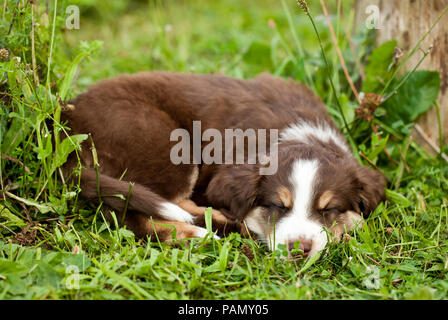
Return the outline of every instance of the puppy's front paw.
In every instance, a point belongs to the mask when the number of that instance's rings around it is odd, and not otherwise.
[[[212,208],[212,230],[217,231],[220,236],[225,236],[232,232],[240,232],[240,224],[233,221],[229,219],[218,210]],[[205,214],[207,207],[202,207],[198,206],[191,200],[184,200],[180,202],[177,205],[186,211],[194,215],[194,219],[193,224],[200,227],[206,227]]]

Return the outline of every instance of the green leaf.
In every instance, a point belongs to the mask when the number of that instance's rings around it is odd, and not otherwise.
[[[150,252],[149,265],[152,266],[156,263],[160,255],[160,251],[156,250],[158,249],[151,248]]]
[[[397,45],[397,41],[393,40],[385,43],[375,49],[372,53],[368,59],[369,65],[365,69],[366,74],[366,78],[363,84],[362,91],[366,93],[369,92],[377,92],[379,88],[382,88],[392,74],[394,68],[390,68],[391,64],[393,61],[394,52]]]
[[[23,140],[25,140],[30,130],[29,126],[23,126],[23,120],[19,118],[13,118],[13,119],[9,128],[3,136],[3,141],[1,141],[1,153],[11,154],[11,151],[14,151]]]
[[[203,272],[212,273],[220,271],[220,262],[218,258],[217,260],[215,260],[213,264],[212,264],[203,270],[205,271]]]
[[[214,263],[207,267],[204,271],[209,273],[221,271],[221,272],[225,272],[228,262],[229,253],[232,246],[229,240],[227,239],[223,246],[221,247],[219,256],[215,261]]]
[[[67,68],[65,74],[60,83],[59,88],[59,95],[63,101],[66,99],[70,86],[72,83],[79,65],[85,57],[89,57],[97,53],[101,49],[102,45],[101,41],[96,40],[91,42],[83,41],[80,44],[80,48],[81,52],[75,57],[71,63]]]
[[[429,300],[434,299],[434,294],[436,290],[432,288],[428,287],[423,287],[416,289],[414,292],[405,294],[406,301],[407,300]]]
[[[14,274],[21,274],[27,271],[27,268],[21,264],[13,261],[5,260],[0,260],[0,275],[7,276],[5,275]]]
[[[228,258],[230,250],[232,246],[230,242],[228,241],[226,241],[221,249],[220,254],[218,259],[219,263],[220,270],[224,273],[228,263]]]
[[[62,215],[66,213],[67,211],[67,206],[66,199],[63,198],[61,199],[57,197],[53,196],[49,196],[49,200],[50,202],[46,204],[53,209],[52,210],[52,211],[57,213],[60,215]]]
[[[55,157],[54,157],[51,169],[51,173],[57,168],[64,164],[67,160],[69,154],[75,150],[75,149],[80,150],[80,146],[82,142],[88,138],[88,134],[78,134],[65,138],[58,146]]]
[[[127,239],[130,239],[134,237],[134,233],[130,230],[125,229],[121,228],[119,230],[120,237]]]
[[[307,259],[303,267],[299,270],[298,274],[301,274],[307,270],[317,261],[318,261],[322,253],[322,251],[320,251],[316,253],[307,258]]]
[[[28,224],[26,223],[21,219],[12,213],[11,212],[9,209],[1,204],[0,205],[0,217],[6,219],[6,223],[4,224],[7,226],[14,226],[23,227]]]
[[[377,157],[384,149],[388,141],[389,137],[389,135],[388,135],[384,138],[380,140],[378,140],[378,138],[376,134],[372,133],[372,144],[373,144],[367,156],[373,163],[376,163]]]
[[[204,216],[205,214],[205,220],[206,228],[209,233],[213,232],[212,229],[212,209],[213,208],[209,207],[205,210]]]
[[[412,204],[410,200],[409,200],[401,194],[397,192],[387,189],[386,190],[386,196],[388,200],[392,201],[392,202],[400,205],[406,207],[410,206]]]
[[[45,162],[45,159],[51,156],[53,151],[52,136],[49,132],[48,136],[42,140],[41,138],[39,145],[35,147],[34,148],[34,152],[36,152],[37,156],[37,158],[43,162]]]
[[[8,291],[13,295],[20,295],[22,296],[27,293],[27,290],[29,290],[29,287],[26,280],[19,277],[15,274],[10,274],[6,277],[6,281],[9,285]]]
[[[381,106],[386,110],[388,115],[385,119],[385,123],[391,123],[398,120],[402,120],[405,124],[414,121],[421,115],[434,106],[438,96],[440,87],[440,76],[438,72],[420,70],[413,73],[399,89],[396,94],[385,101]],[[406,75],[393,82],[396,86]]]
[[[342,111],[347,122],[350,123],[352,122],[355,116],[355,108],[350,104],[350,100],[348,96],[345,94],[340,94],[339,96],[339,100],[341,105]],[[338,115],[340,118],[340,116],[338,111]]]
[[[56,255],[52,260],[47,262],[54,266],[54,268],[57,272],[64,273],[66,272],[67,267],[75,266],[79,269],[79,273],[85,271],[91,264],[90,260],[85,254],[79,253],[81,254],[76,254],[61,252]]]
[[[63,277],[63,274],[57,272],[53,267],[53,266],[43,261],[38,261],[36,264],[36,268],[34,268],[31,274],[32,279],[39,285],[46,286],[50,286],[54,288],[60,287],[60,283]]]
[[[50,206],[47,204],[41,204],[31,199],[29,199],[23,198],[8,192],[7,195],[12,198],[17,200],[27,205],[36,207],[41,213],[54,212],[54,209]]]
[[[67,69],[65,75],[62,79],[62,83],[61,83],[59,91],[59,95],[64,102],[70,86],[74,78],[79,64],[88,54],[85,52],[80,52],[75,58]]]
[[[409,264],[402,264],[397,266],[397,270],[398,270],[410,273],[417,272],[419,271],[419,269],[413,265]]]

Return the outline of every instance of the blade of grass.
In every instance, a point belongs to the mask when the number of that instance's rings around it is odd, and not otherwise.
[[[331,36],[333,42],[342,67],[346,78],[355,97],[359,105],[363,104],[362,103],[359,97],[359,96],[358,92],[353,83],[349,74],[342,52],[338,43],[338,40],[328,13],[326,5],[324,0],[320,0],[321,5],[326,19],[328,24]]]
[[[291,14],[284,0],[281,0],[282,6],[288,22],[289,27],[293,36],[293,39],[297,48],[299,55],[304,58],[305,57],[305,53],[303,48],[300,42],[295,29],[294,26],[292,19]],[[314,87],[313,84],[312,78],[306,65],[305,63],[304,68],[305,72],[307,81],[307,84]]]
[[[325,63],[328,75],[328,77],[332,90],[340,115],[343,121],[346,132],[347,132],[350,143],[355,152],[354,153],[355,157],[359,160],[358,148],[355,142],[348,125],[347,121],[343,112],[342,107],[337,96],[336,90],[333,82],[330,68],[326,54],[320,36],[313,18],[307,4],[306,0],[297,0],[299,7],[303,10],[310,20],[316,34]]]

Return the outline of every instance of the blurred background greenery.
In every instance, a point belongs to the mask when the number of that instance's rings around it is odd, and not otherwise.
[[[316,36],[307,17],[300,9],[295,1],[264,0],[260,1],[240,1],[236,0],[216,1],[195,0],[189,1],[144,1],[140,0],[104,2],[89,0],[70,1],[80,7],[80,30],[66,30],[63,44],[68,53],[82,41],[102,40],[103,46],[97,59],[81,71],[77,86],[83,88],[92,82],[121,73],[131,73],[146,70],[162,69],[183,72],[210,73],[222,73],[237,77],[251,77],[260,72],[267,71],[278,75],[289,76],[304,81],[306,76],[303,72],[304,60],[313,68],[309,72],[312,77],[325,76],[325,72],[318,72],[323,65]],[[353,32],[354,11],[350,9],[354,1],[329,1],[329,9],[334,19],[338,12],[346,18],[335,21],[335,27],[349,66],[353,66],[365,53],[367,35],[355,36]],[[310,5],[326,48],[332,48],[327,25],[318,1],[311,1]],[[346,41],[359,42],[358,51],[354,53]],[[320,88],[323,97],[326,93],[324,88]]]

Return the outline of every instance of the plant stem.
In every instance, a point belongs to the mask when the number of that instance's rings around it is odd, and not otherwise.
[[[341,64],[346,78],[359,105],[363,104],[362,103],[359,97],[359,96],[358,92],[353,83],[350,76],[342,54],[342,52],[338,44],[338,40],[330,19],[326,6],[325,1],[321,0],[321,5],[323,9],[330,31],[332,39],[334,44]]]
[[[334,84],[332,80],[331,72],[327,57],[324,50],[321,39],[313,18],[308,8],[306,1],[302,0],[297,0],[298,4],[309,18],[311,22],[317,37],[323,57],[325,62],[329,80],[332,90],[338,109],[344,124],[344,126],[347,132],[350,143],[355,152],[355,156],[359,159],[358,153],[358,149],[351,133],[346,119],[339,101]]]
[[[36,60],[35,53],[35,38],[34,33],[35,35],[34,26],[35,25],[34,18],[34,10],[35,4],[31,2],[31,20],[32,24],[31,29],[31,52],[32,58],[33,74],[34,86],[38,87],[37,86],[39,83],[39,78],[37,74]]]
[[[50,74],[52,58],[52,54],[53,50],[55,33],[56,18],[57,12],[57,6],[58,0],[54,0],[54,11],[53,18],[52,31],[50,43],[50,47],[49,56],[47,64],[47,73],[46,84],[47,88],[51,93],[50,78]]]
[[[396,94],[401,87],[409,78],[416,70],[421,64],[426,57],[430,52],[430,50],[426,50],[428,51],[425,51],[423,56],[418,62],[416,66],[409,72],[406,75],[400,82],[387,96],[382,99],[382,103],[383,103],[390,98]]]
[[[127,211],[131,194],[133,183],[130,182],[129,184],[129,188],[128,193],[126,199],[124,211],[123,210],[123,215],[121,221],[121,225],[125,224],[124,223]]]
[[[286,15],[291,32],[293,36],[294,41],[298,51],[301,57],[305,58],[305,53],[295,30],[291,15],[286,5],[284,0],[281,0],[284,11]],[[312,78],[306,65],[304,63],[304,68],[308,85],[312,85]]]
[[[440,156],[442,155],[443,147],[443,132],[441,119],[440,108],[438,103],[436,100],[435,105],[436,113],[438,122],[439,140]]]

